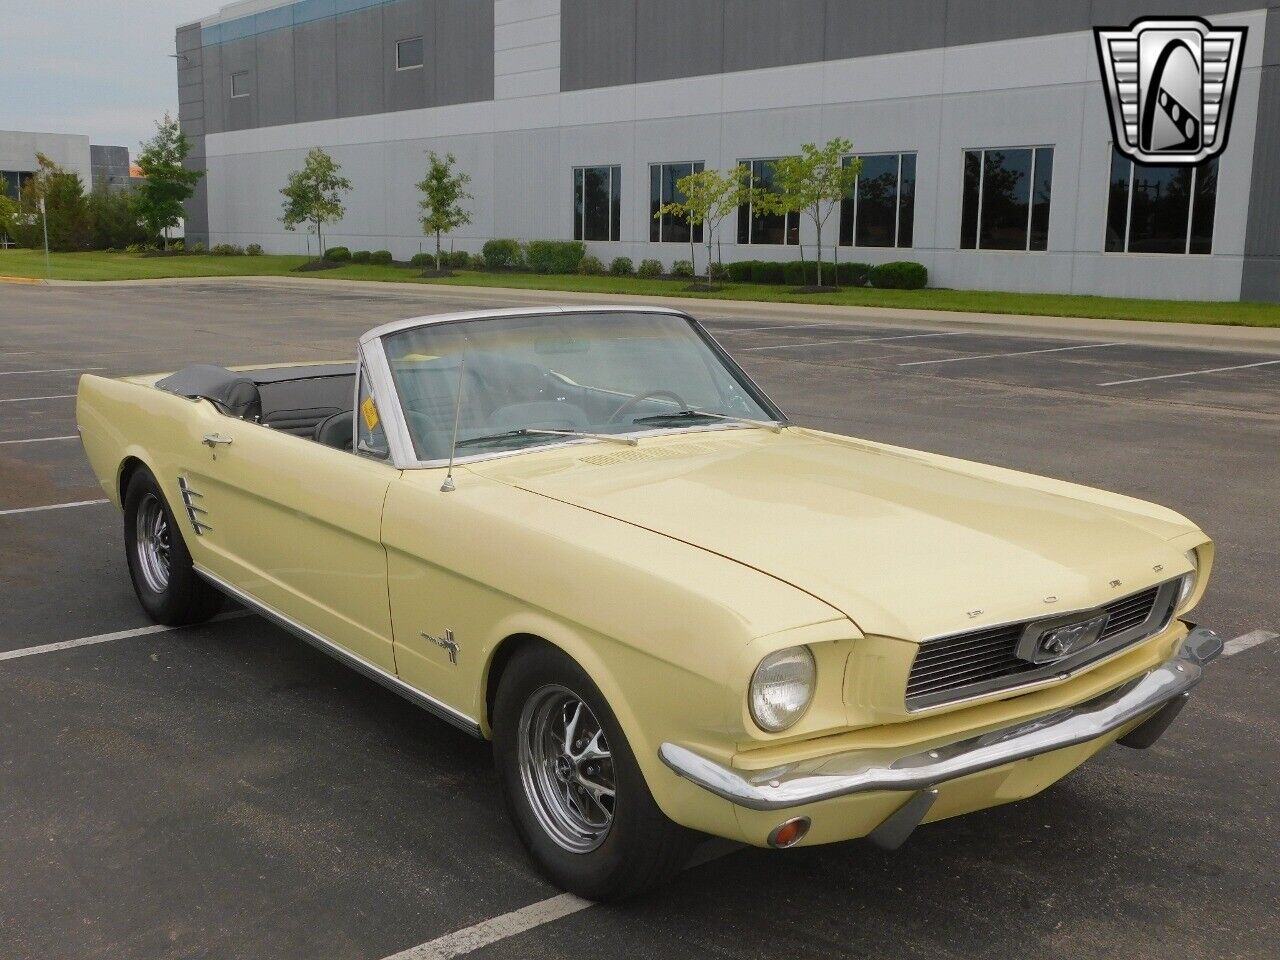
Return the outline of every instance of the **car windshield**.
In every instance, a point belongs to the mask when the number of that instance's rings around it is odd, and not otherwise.
[[[448,458],[458,410],[458,455],[470,457],[574,440],[578,434],[617,436],[644,431],[772,424],[782,416],[686,317],[665,313],[588,312],[488,318],[421,325],[384,336],[383,345],[418,459],[428,462]],[[460,371],[463,375],[460,408],[458,404]]]

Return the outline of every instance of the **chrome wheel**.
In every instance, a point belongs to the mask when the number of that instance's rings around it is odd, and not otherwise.
[[[597,849],[607,837],[614,817],[615,785],[612,757],[605,733],[592,711],[576,694],[561,685],[547,685],[534,692],[525,703],[520,717],[518,740],[520,773],[524,792],[539,823],[555,843],[569,852],[581,854]]]
[[[167,589],[170,577],[170,564],[171,534],[163,506],[155,494],[147,493],[140,502],[135,517],[135,550],[139,569],[148,588],[155,593],[161,594]]]

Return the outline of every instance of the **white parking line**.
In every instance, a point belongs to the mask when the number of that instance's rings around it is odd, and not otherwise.
[[[781,345],[735,348],[734,353],[754,351],[762,351],[824,345],[849,344],[855,344],[937,337],[944,337],[969,335],[967,331],[961,332],[943,332],[903,335],[811,341]]]
[[[107,369],[104,367],[91,367],[89,368],[55,368],[31,370],[22,370],[0,371],[0,375],[38,374],[60,372],[83,372]]]
[[[19,508],[13,508],[0,510],[0,516],[6,515],[19,514],[94,505],[104,504],[110,502],[105,499],[90,500]]]
[[[50,395],[10,398],[0,399],[0,403],[50,400],[55,399],[75,398],[76,394],[67,394],[65,395]]]
[[[0,444],[19,444],[58,441],[79,439],[79,435],[65,435],[59,436],[37,438],[0,440]]]
[[[384,960],[449,960],[593,906],[593,902],[569,893],[563,893],[457,931],[389,956]],[[698,850],[685,869],[691,869],[741,849],[743,845],[714,839]]]
[[[979,355],[971,355],[947,358],[913,361],[897,364],[903,366],[958,362],[972,360],[995,358],[1024,356],[1028,355],[1119,346],[1127,344],[1119,342],[1109,342],[1061,347],[1003,353]]]
[[[1097,384],[1101,386],[1111,386],[1199,375],[1259,367],[1280,363],[1280,359],[1252,363],[1169,374],[1120,380]]]
[[[1223,656],[1232,656],[1269,641],[1280,639],[1280,633],[1263,630],[1256,630],[1225,642],[1223,650]]]
[[[17,659],[140,636],[182,629],[199,625],[195,624],[175,626],[155,624],[141,627],[65,641],[0,652],[0,661]],[[219,622],[249,616],[249,611],[235,610],[217,616],[206,622]]]
[[[801,324],[786,324],[782,325],[768,324],[761,326],[715,330],[711,331],[718,334],[748,332],[766,332],[774,330],[803,329],[821,327],[834,327],[833,323],[803,323]]]
[[[817,341],[808,341],[796,343],[778,345],[737,348],[733,351],[735,353],[811,347],[823,345],[830,345],[851,342],[847,340],[821,340]]]

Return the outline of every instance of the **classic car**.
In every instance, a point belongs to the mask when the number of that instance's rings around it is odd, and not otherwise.
[[[1039,793],[1112,742],[1148,747],[1170,723],[1222,644],[1214,633],[1185,619],[1204,592],[1215,551],[1194,523],[1162,506],[1057,480],[794,425],[697,321],[676,311],[628,306],[506,310],[419,317],[381,326],[360,337],[354,361],[237,368],[196,365],[168,375],[81,378],[76,414],[86,453],[106,493],[123,511],[127,565],[140,603],[156,622],[182,625],[210,618],[228,595],[466,732],[491,740],[501,790],[515,828],[539,868],[562,888],[599,900],[633,895],[670,877],[706,833],[776,849],[861,838],[894,849],[920,825]]]

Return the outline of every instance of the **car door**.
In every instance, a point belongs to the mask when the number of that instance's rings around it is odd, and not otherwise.
[[[362,442],[360,452],[347,451],[222,414],[211,403],[201,401],[179,483],[188,511],[188,537],[196,563],[237,591],[391,674],[395,669],[388,599],[386,557],[379,535],[387,487],[399,473],[376,448]]]

